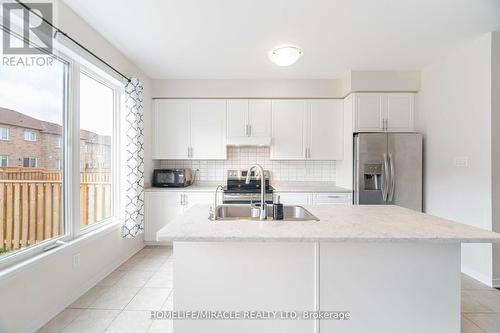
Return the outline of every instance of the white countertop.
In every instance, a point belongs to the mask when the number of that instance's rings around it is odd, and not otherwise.
[[[158,241],[236,241],[259,242],[273,241],[312,242],[421,242],[456,243],[500,243],[500,234],[424,214],[396,206],[360,205],[331,205],[305,206],[309,211],[319,218],[320,222],[310,221],[246,221],[242,220],[230,221],[208,221],[209,209],[208,205],[196,205],[158,232]]]
[[[335,183],[327,182],[271,182],[271,184],[274,188],[275,192],[306,193],[352,193],[352,190],[335,186]],[[215,191],[216,186],[220,184],[224,186],[226,183],[215,183],[200,182],[193,185],[186,187],[174,188],[176,187],[149,187],[144,190],[148,192],[174,191],[199,192],[211,192]]]

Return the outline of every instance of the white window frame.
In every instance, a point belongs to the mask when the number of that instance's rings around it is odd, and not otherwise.
[[[35,131],[29,130],[25,130],[24,133],[24,139],[25,141],[36,142],[37,140],[37,133]]]
[[[19,267],[14,265],[31,264],[40,260],[45,256],[46,252],[68,242],[77,241],[86,237],[93,237],[93,234],[107,232],[111,226],[120,224],[123,217],[119,209],[122,205],[121,194],[121,183],[122,175],[118,169],[121,153],[121,140],[123,136],[121,132],[122,117],[119,110],[124,107],[123,101],[124,85],[118,78],[114,78],[111,74],[85,59],[80,55],[59,42],[55,41],[53,46],[53,55],[66,63],[64,100],[62,145],[63,155],[62,213],[64,228],[64,234],[0,257],[0,274],[4,268]],[[112,157],[112,178],[114,182],[112,186],[113,196],[112,208],[113,216],[108,219],[101,221],[81,230],[80,226],[79,195],[72,195],[72,193],[79,193],[80,179],[80,165],[79,90],[80,70],[85,69],[87,73],[91,73],[103,81],[112,86],[115,92],[113,135],[113,147],[115,147]],[[72,140],[76,133],[78,140]]]
[[[80,79],[80,74],[83,73],[96,81],[113,90],[113,97],[114,101],[113,110],[113,134],[111,140],[111,177],[112,181],[111,186],[111,208],[112,216],[87,226],[83,229],[80,228],[80,218],[79,214],[80,210],[78,208],[78,219],[74,218],[74,227],[78,232],[79,235],[84,235],[97,229],[101,228],[106,225],[120,220],[120,213],[119,209],[121,201],[120,198],[120,174],[118,169],[120,157],[120,141],[121,119],[120,115],[121,103],[121,97],[124,92],[124,88],[115,84],[110,80],[105,78],[102,74],[83,65],[77,64],[72,70],[78,70],[78,78],[78,84]],[[74,113],[79,123],[80,115],[80,100],[74,108],[79,110]],[[78,176],[78,189],[80,185],[80,177]],[[80,171],[78,167],[78,175]],[[94,147],[92,145],[92,152]]]
[[[9,163],[9,155],[0,155],[0,167],[4,167],[8,167]],[[1,161],[5,160],[6,161],[6,165],[4,166],[2,164],[3,162]]]
[[[38,158],[33,156],[24,156],[22,161],[22,166],[28,168],[36,168],[38,165]],[[28,159],[28,166],[25,166],[24,164],[25,159]],[[31,166],[31,160],[34,160],[34,166]]]
[[[8,141],[9,139],[10,130],[9,127],[0,127],[0,140],[3,141]],[[3,133],[5,133],[6,134],[4,138]]]

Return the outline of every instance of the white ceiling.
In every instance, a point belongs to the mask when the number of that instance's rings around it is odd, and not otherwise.
[[[496,0],[139,0],[63,0],[73,9],[152,78],[205,78],[209,79],[274,78],[337,78],[346,70],[407,70],[420,69],[458,43],[481,33],[500,29],[500,1]],[[274,45],[291,42],[304,48],[304,56],[295,64],[289,67],[278,67],[267,59],[267,53]]]

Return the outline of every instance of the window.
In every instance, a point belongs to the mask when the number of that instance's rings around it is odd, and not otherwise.
[[[24,134],[24,140],[27,141],[36,141],[37,139],[37,137],[36,132],[32,131],[25,131]]]
[[[5,141],[9,140],[9,128],[4,127],[0,127],[0,140],[4,140]]]
[[[80,76],[80,126],[82,131],[93,143],[85,143],[84,147],[85,153],[93,153],[86,157],[85,169],[87,173],[86,182],[81,182],[80,186],[87,197],[79,201],[85,205],[80,207],[80,225],[88,226],[110,218],[112,214],[113,203],[112,178],[112,159],[113,149],[109,149],[105,154],[100,154],[100,147],[107,146],[111,148],[114,137],[115,101],[115,92],[112,87],[93,75],[83,72]],[[98,123],[94,119],[99,119]],[[100,163],[101,159],[105,163]]]
[[[0,155],[0,167],[7,167],[8,165],[8,156],[6,155]]]
[[[0,209],[0,221],[4,221],[3,228],[9,227],[9,233],[0,232],[0,265],[2,266],[40,252],[50,243],[67,237],[64,213],[65,192],[64,187],[66,183],[62,172],[54,169],[53,160],[48,157],[47,147],[41,143],[33,144],[33,142],[53,135],[49,131],[65,132],[64,120],[67,112],[66,100],[68,63],[61,58],[55,58],[51,66],[3,66],[0,71],[0,139],[10,141],[9,151],[4,151],[0,140],[0,163],[3,167],[9,164],[18,168],[12,170],[12,180],[8,183],[0,182],[1,192],[5,193],[4,209]],[[51,153],[54,159],[64,160],[64,147],[57,157]],[[2,126],[2,119],[9,119],[9,128]],[[34,128],[48,128],[43,132],[39,132]],[[36,196],[36,205],[31,203]],[[26,128],[27,123],[34,127]]]
[[[0,211],[0,218],[4,227],[9,226],[9,233],[0,232],[0,268],[25,260],[40,253],[60,240],[69,241],[116,221],[120,213],[118,172],[116,167],[119,155],[117,149],[120,137],[117,133],[120,124],[119,109],[123,84],[84,59],[67,57],[64,53],[56,52],[50,66],[4,66],[0,71],[0,140],[11,140],[8,145],[0,143],[0,166],[9,163],[18,166],[20,175],[7,183],[0,181],[0,193],[5,193],[4,207]],[[14,119],[18,124],[2,125],[2,119]],[[103,154],[95,154],[92,149],[104,145]],[[73,188],[74,183],[67,180],[80,181],[80,187]],[[9,132],[9,128],[19,128],[19,132]],[[12,152],[4,151],[5,147],[14,148]],[[80,214],[80,219],[69,218]],[[37,201],[32,205],[34,197]]]
[[[35,157],[24,157],[23,160],[23,167],[28,168],[36,168],[37,166],[37,158]]]

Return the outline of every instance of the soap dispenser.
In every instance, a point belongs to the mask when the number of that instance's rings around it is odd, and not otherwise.
[[[273,220],[282,220],[284,219],[283,204],[280,203],[280,196],[277,196],[277,198],[276,203],[273,203]]]

